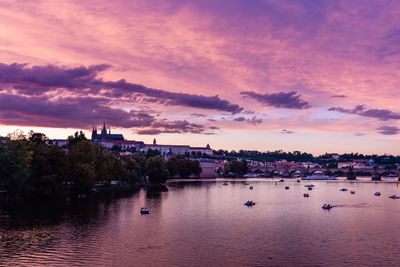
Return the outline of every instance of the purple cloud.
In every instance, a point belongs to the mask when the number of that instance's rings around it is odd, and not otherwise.
[[[89,128],[95,123],[104,121],[108,122],[112,122],[113,126],[126,128],[150,126],[155,120],[153,116],[144,111],[138,111],[134,110],[126,111],[121,109],[109,108],[110,101],[108,99],[87,97],[72,97],[60,98],[56,100],[43,96],[35,96],[31,97],[2,93],[0,93],[0,123],[4,124],[34,126],[49,127],[58,127]]]
[[[298,93],[294,91],[287,92],[272,93],[260,94],[255,92],[249,91],[246,91],[239,93],[245,96],[252,98],[256,100],[262,104],[268,106],[272,106],[277,108],[300,109],[306,109],[310,107],[308,102],[301,99],[301,95],[295,95]]]
[[[330,111],[334,111],[346,114],[354,114],[366,117],[376,118],[385,121],[392,119],[396,120],[400,119],[400,115],[399,113],[395,113],[387,109],[366,109],[365,105],[358,105],[353,109],[347,109],[340,107],[332,107],[327,110]]]
[[[255,116],[254,116],[250,119],[246,119],[246,118],[241,116],[233,119],[235,120],[233,121],[241,122],[245,121],[251,124],[256,125],[262,123],[262,119],[258,118]]]
[[[400,129],[398,127],[392,126],[382,126],[378,128],[377,127],[378,132],[384,135],[397,135],[400,131]]]
[[[294,134],[294,132],[286,129],[283,129],[279,132],[282,134]]]
[[[11,87],[19,93],[29,95],[38,95],[61,88],[65,90],[80,94],[85,94],[90,93],[95,94],[99,94],[101,89],[107,89],[103,96],[114,98],[119,98],[123,96],[137,98],[138,94],[144,96],[143,100],[149,102],[156,102],[167,105],[177,105],[195,108],[219,110],[229,112],[233,114],[239,113],[244,109],[239,106],[222,99],[217,95],[211,96],[197,95],[185,93],[178,93],[157,89],[149,88],[141,85],[130,83],[122,79],[116,82],[104,81],[96,76],[111,66],[105,65],[95,65],[87,67],[81,67],[73,68],[53,66],[54,65],[28,67],[27,64],[6,64],[0,63],[0,85],[7,88]]]
[[[234,119],[234,121],[236,121],[241,122],[246,120],[246,118],[241,116]]]

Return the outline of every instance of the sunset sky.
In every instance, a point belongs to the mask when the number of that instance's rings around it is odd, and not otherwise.
[[[155,1],[141,0],[45,1],[0,1],[0,136],[19,128],[28,133],[30,129],[43,132],[51,138],[64,138],[78,130],[85,130],[88,136],[93,125],[110,124],[112,133],[123,133],[125,138],[150,142],[155,138],[161,144],[186,144],[203,147],[208,143],[215,149],[236,149],[302,151],[318,154],[330,152],[388,153],[398,155],[400,151],[400,90],[400,1],[313,0],[295,1],[227,0]]]

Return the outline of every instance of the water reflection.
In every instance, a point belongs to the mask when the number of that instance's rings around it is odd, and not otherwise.
[[[0,265],[13,266],[19,264],[59,265],[180,266],[221,266],[318,265],[395,265],[400,259],[397,249],[400,244],[397,222],[400,218],[400,200],[388,199],[389,195],[400,193],[397,183],[331,182],[313,182],[315,188],[309,192],[304,182],[298,183],[294,180],[286,180],[282,183],[269,179],[250,179],[246,181],[227,181],[228,185],[224,186],[223,181],[185,181],[168,183],[168,191],[153,190],[141,191],[125,197],[108,196],[57,202],[30,203],[20,206],[2,207],[0,218]],[[336,206],[330,211],[321,210],[321,205],[328,202]],[[150,215],[141,215],[139,211],[142,206],[150,208]],[[257,202],[253,209],[243,205],[248,199]],[[381,197],[373,196],[376,191],[383,192]],[[302,193],[310,193],[310,198],[304,198]],[[345,186],[349,192],[339,192]],[[357,191],[355,195],[350,194],[351,190]],[[249,191],[249,184],[255,188]]]

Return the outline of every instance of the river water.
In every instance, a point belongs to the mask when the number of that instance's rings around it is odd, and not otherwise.
[[[308,266],[355,266],[400,265],[400,200],[388,199],[389,195],[400,194],[398,183],[338,182],[314,181],[315,188],[311,191],[304,187],[307,181],[297,183],[295,179],[287,179],[282,183],[272,179],[254,179],[246,181],[255,187],[251,191],[244,181],[232,180],[223,185],[224,180],[170,181],[167,186],[169,192],[147,193],[143,190],[124,198],[91,198],[65,203],[50,203],[29,205],[12,209],[3,209],[0,214],[0,266],[30,265],[105,266]],[[330,203],[336,207],[328,211],[321,209],[322,203]],[[139,211],[142,206],[150,208],[150,215],[141,215]],[[257,202],[253,208],[243,205],[248,199]],[[343,187],[348,188],[347,192],[338,191]],[[379,197],[373,194],[378,191],[383,194]],[[304,198],[303,193],[309,193],[310,198]],[[350,194],[350,190],[355,190],[355,195]]]

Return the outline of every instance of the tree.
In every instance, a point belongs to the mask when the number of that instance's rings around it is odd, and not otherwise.
[[[93,187],[95,180],[96,174],[95,165],[95,161],[96,145],[86,140],[82,140],[70,146],[67,156],[68,167],[70,171],[69,174],[69,178],[73,185],[73,189],[78,192],[87,191]]]
[[[174,156],[169,158],[167,162],[167,167],[169,171],[170,176],[174,176],[178,174],[182,178],[187,178],[192,174],[196,174],[194,175],[199,176],[202,170],[200,166],[200,163],[196,160],[190,160],[180,155],[176,156]]]
[[[86,138],[84,133],[81,130],[79,133],[77,132],[72,136],[68,136],[67,143],[68,148],[77,143],[80,141],[87,140],[87,138]]]
[[[132,158],[136,163],[135,167],[133,169],[137,174],[138,177],[142,177],[145,175],[146,167],[146,156],[141,152],[136,152],[132,154]]]
[[[111,149],[111,151],[116,152],[121,152],[121,147],[117,145],[114,144]]]
[[[10,198],[19,198],[26,192],[33,190],[32,186],[30,186],[28,182],[30,177],[33,152],[29,148],[29,144],[24,135],[23,134],[14,132],[12,135],[8,135],[10,139],[5,146],[0,148],[0,187],[8,191]]]
[[[146,153],[146,159],[148,159],[152,157],[159,156],[162,154],[157,150],[148,149]]]
[[[192,160],[192,173],[197,176],[199,177],[202,171],[202,168],[200,166],[200,162],[198,160],[194,160],[193,162]]]
[[[247,161],[243,159],[244,160],[238,161],[240,160],[232,160],[229,164],[229,171],[235,174],[235,176],[246,174],[248,171]]]
[[[146,164],[146,173],[149,178],[149,179],[152,184],[156,184],[165,183],[169,175],[167,165],[163,157],[159,156],[155,156],[147,159]]]

